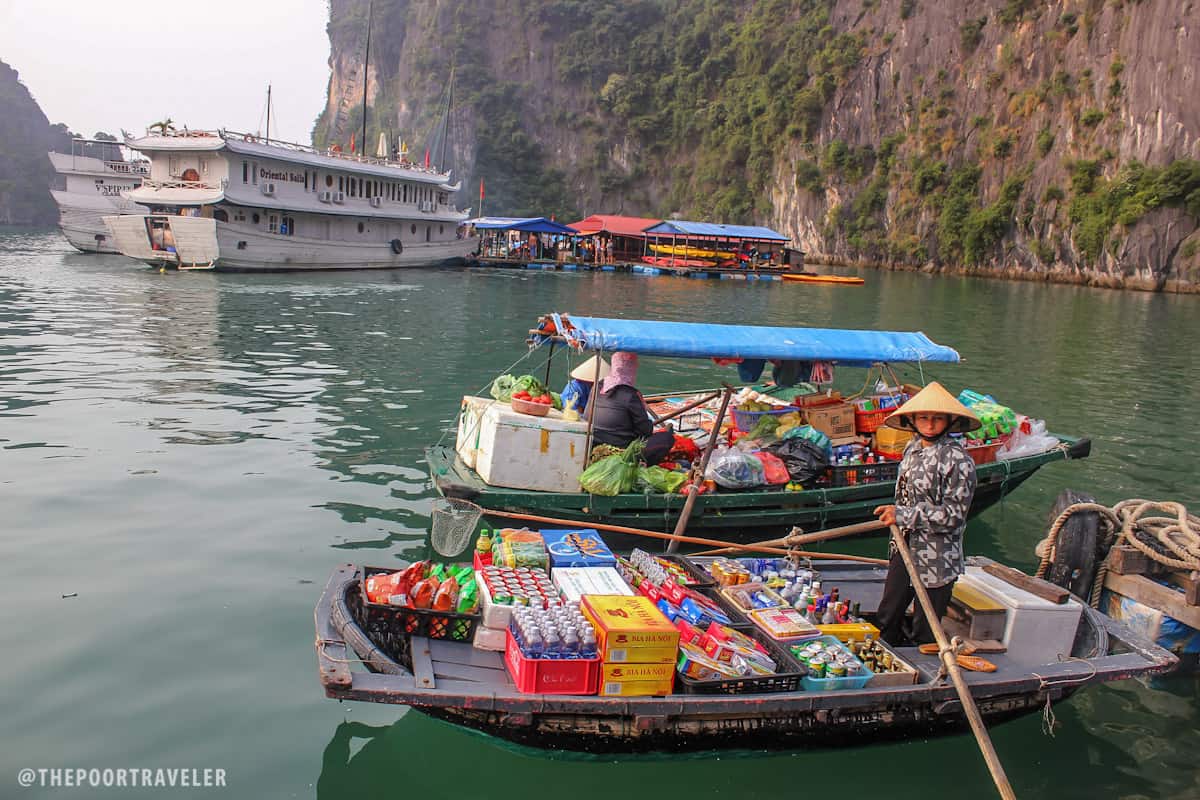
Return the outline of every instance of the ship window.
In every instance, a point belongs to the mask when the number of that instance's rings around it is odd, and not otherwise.
[[[364,232],[364,223],[360,221],[360,222],[357,223],[357,230],[360,234]]]
[[[444,233],[444,225],[439,225],[439,235],[445,234]]]
[[[218,209],[213,211],[213,219],[220,222],[228,222],[228,215],[224,210]]]
[[[268,220],[268,232],[276,232],[279,230],[278,225],[278,219],[276,215],[269,215]]]
[[[351,198],[356,196],[357,181],[352,178],[348,181],[349,185],[349,191],[348,193]]]
[[[286,216],[282,218],[279,230],[279,234],[290,236],[294,235],[295,222],[293,218]]]
[[[256,225],[260,224],[261,219],[259,214],[256,212],[252,214],[252,224]]]
[[[246,218],[244,212],[240,210],[236,210],[234,216],[234,221],[239,222],[244,222]]]
[[[258,167],[257,162],[251,162],[251,180],[252,184],[257,185],[258,181]]]
[[[244,159],[241,163],[242,169],[242,180],[243,184],[249,183],[248,164]]]
[[[404,183],[402,192],[403,196],[403,202],[408,202],[408,185]]]
[[[327,188],[331,188],[333,184],[333,176],[328,174],[327,173],[325,180],[325,184]],[[340,191],[340,185],[339,188]]]
[[[426,225],[425,241],[429,242],[431,238],[431,226]]]
[[[199,160],[201,174],[208,174],[209,169],[209,160],[205,157],[201,157]]]
[[[344,192],[344,177],[339,175],[338,178],[338,192]]]
[[[411,227],[411,231],[415,236],[417,228],[417,227],[414,223]]]
[[[358,178],[357,182],[360,196],[364,196],[364,178]]]
[[[304,177],[304,188],[306,192],[309,188],[309,182],[310,174],[308,170],[305,170]]]

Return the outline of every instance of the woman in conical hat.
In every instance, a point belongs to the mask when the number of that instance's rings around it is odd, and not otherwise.
[[[599,378],[602,380],[610,374],[610,366],[599,354],[588,359],[571,371],[570,375],[571,379],[561,393],[562,404],[564,409],[571,405],[581,414],[586,409],[593,385],[597,378],[597,361],[599,361]]]
[[[920,578],[939,617],[945,614],[958,576],[963,572],[963,534],[976,485],[975,463],[961,443],[948,434],[969,432],[981,427],[978,418],[939,384],[933,381],[889,416],[884,423],[890,427],[917,433],[905,450],[897,478],[895,504],[877,507],[874,512],[884,524],[896,525],[907,539]],[[877,614],[881,637],[890,644],[904,646],[910,639],[919,645],[934,641],[933,633],[921,609],[916,610],[910,634],[905,629],[905,611],[914,598],[914,590],[901,557],[893,549],[883,595]]]

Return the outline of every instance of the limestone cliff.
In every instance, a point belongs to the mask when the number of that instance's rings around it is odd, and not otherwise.
[[[0,225],[49,226],[57,222],[57,212],[49,192],[52,171],[47,155],[51,138],[51,130],[47,119],[19,78],[18,73],[6,64],[0,61]]]
[[[812,255],[910,268],[951,269],[1153,288],[1195,288],[1200,279],[1200,30],[1197,0],[964,0],[952,3],[917,0],[508,0],[474,4],[417,0],[376,1],[367,89],[371,150],[381,128],[406,137],[418,161],[426,148],[466,179],[463,205],[476,205],[479,177],[487,179],[487,213],[583,214],[604,211],[765,223],[790,235]],[[317,122],[315,140],[346,142],[361,122],[362,57],[368,0],[330,0],[331,73],[329,104]],[[456,78],[448,154],[441,158],[440,99],[452,67]]]

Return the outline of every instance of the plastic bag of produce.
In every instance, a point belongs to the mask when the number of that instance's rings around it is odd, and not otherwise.
[[[638,482],[646,493],[657,493],[674,494],[686,480],[686,475],[681,472],[671,471],[658,466],[638,468]]]
[[[1039,454],[1051,449],[1059,444],[1059,440],[1046,432],[1046,423],[1041,420],[1030,420],[1030,433],[1025,433],[1021,427],[1014,431],[1008,442],[997,450],[996,460],[1006,460]]]
[[[805,425],[793,428],[779,435],[781,439],[791,439],[796,438],[808,441],[812,443],[825,452],[827,458],[832,456],[832,447],[831,442],[826,434],[808,425]]]
[[[783,462],[791,479],[806,486],[814,482],[824,474],[829,465],[829,460],[824,450],[806,439],[793,437],[769,446],[764,450],[779,457]]]
[[[507,403],[511,401],[511,395],[515,391],[514,386],[515,378],[509,374],[505,374],[496,378],[491,385],[490,392],[491,396],[502,403]]]
[[[783,461],[777,456],[766,451],[759,451],[751,454],[762,463],[764,470],[765,483],[772,485],[778,485],[787,484],[790,479],[789,473]]]
[[[644,449],[644,441],[636,440],[619,454],[608,456],[600,459],[584,470],[579,479],[581,487],[588,493],[605,496],[613,496],[633,490],[637,480],[639,460]]]
[[[747,434],[747,438],[756,439],[775,439],[775,432],[779,426],[779,421],[776,417],[766,414],[759,418],[753,427]]]
[[[723,447],[714,451],[705,473],[705,478],[715,481],[719,486],[729,489],[745,489],[763,485],[765,481],[765,477],[762,462],[753,456],[734,447]]]

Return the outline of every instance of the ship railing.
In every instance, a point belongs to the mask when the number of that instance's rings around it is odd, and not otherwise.
[[[142,184],[142,188],[153,189],[217,190],[223,190],[228,186],[228,182],[225,178],[218,182],[202,181],[167,180],[168,181],[145,179]]]
[[[150,171],[149,164],[145,162],[105,161],[105,166],[107,170],[117,173],[139,175],[148,175]]]
[[[445,173],[433,168],[428,168],[409,161],[369,156],[362,153],[348,153],[330,148],[322,149],[311,146],[274,139],[267,139],[256,135],[226,130],[220,133],[226,139],[238,139],[248,142],[257,143],[301,153],[339,159],[360,164],[404,169],[442,177]]]

